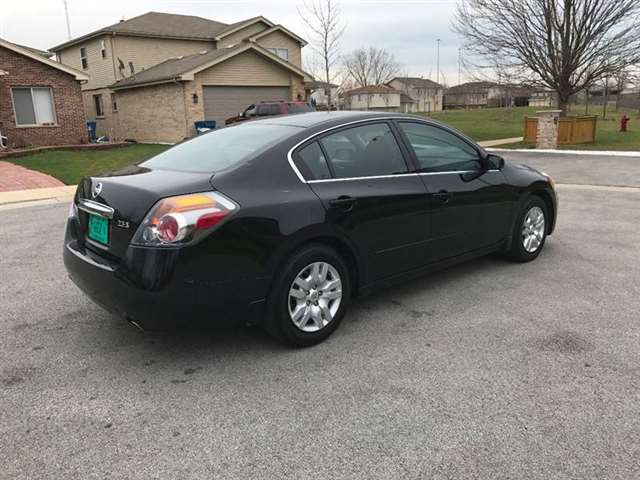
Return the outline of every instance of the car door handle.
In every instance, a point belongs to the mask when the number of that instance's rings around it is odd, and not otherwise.
[[[333,207],[337,207],[346,212],[350,211],[353,209],[357,199],[347,196],[341,196],[336,199],[330,200],[329,204]]]
[[[445,190],[440,190],[439,192],[435,192],[430,194],[431,197],[443,203],[448,203],[453,195],[451,193]]]

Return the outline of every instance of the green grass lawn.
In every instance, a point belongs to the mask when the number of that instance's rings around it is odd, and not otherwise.
[[[86,175],[98,175],[104,172],[115,170],[143,161],[167,149],[168,145],[146,144],[135,144],[126,147],[100,150],[59,150],[42,152],[22,157],[14,157],[5,159],[9,162],[54,176],[66,184],[72,185],[77,183]]]
[[[518,107],[509,109],[497,108],[473,110],[452,110],[433,113],[425,115],[450,125],[466,134],[477,141],[490,140],[523,136],[523,120],[525,116],[534,116],[536,111],[545,109],[536,107]],[[563,149],[623,150],[631,150],[640,151],[640,119],[636,111],[622,111],[608,110],[606,120],[601,119],[602,107],[592,106],[589,113],[599,115],[595,142],[582,144],[559,146]],[[625,133],[619,133],[619,124],[621,116],[626,113],[630,117],[629,132]],[[505,148],[534,148],[531,144],[521,142],[515,144],[505,145]],[[571,114],[580,115],[584,114],[584,107],[576,107],[572,109]]]

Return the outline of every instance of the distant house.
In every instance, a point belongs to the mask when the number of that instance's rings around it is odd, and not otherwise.
[[[446,89],[444,96],[444,109],[459,109],[464,108],[468,109],[488,107],[515,106],[527,106],[529,103],[530,92],[527,88],[517,85],[502,85],[491,82],[469,82]]]
[[[7,138],[7,147],[43,146],[87,143],[87,137],[81,91],[81,83],[90,80],[88,75],[73,68],[61,64],[48,58],[40,51],[22,46],[0,39],[0,64],[2,71],[0,78],[0,131],[2,136]]]
[[[333,106],[337,106],[338,102],[339,89],[338,85],[333,84],[321,81],[313,80],[314,81],[305,82],[305,89],[310,92],[309,100],[319,109],[327,109],[329,100],[328,94],[330,91]]]
[[[399,90],[387,85],[375,85],[371,86],[361,87],[347,91],[343,93],[343,108],[346,110],[368,110],[398,112],[405,112],[409,111],[410,105],[414,104],[415,100]]]
[[[557,97],[556,93],[550,90],[537,90],[532,92],[529,101],[529,106],[534,107],[544,107],[549,108],[557,106]]]
[[[406,113],[415,112],[424,112],[441,111],[443,108],[443,99],[444,89],[442,85],[427,79],[416,77],[396,77],[386,84],[402,92],[415,101],[412,103],[407,103],[407,108]]]
[[[223,127],[225,120],[259,101],[281,101],[307,98],[304,81],[312,78],[301,69],[301,49],[307,42],[286,28],[260,16],[229,24],[194,16],[150,12],[87,34],[52,48],[61,63],[89,73],[92,80],[82,87],[87,118],[97,121],[97,134],[119,138],[131,138],[143,141],[158,141],[175,142],[195,134],[194,121],[213,120]]]

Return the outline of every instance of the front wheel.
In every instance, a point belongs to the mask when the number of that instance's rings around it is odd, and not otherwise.
[[[303,248],[294,254],[279,272],[268,302],[268,317],[265,325],[268,332],[278,339],[292,345],[301,347],[314,345],[324,340],[337,328],[343,317],[350,299],[350,285],[348,269],[342,257],[332,249],[320,244],[314,244]]]
[[[533,261],[539,254],[543,247],[546,239],[548,215],[546,203],[540,198],[536,196],[531,196],[525,203],[518,217],[512,233],[511,247],[508,253],[508,257],[514,261],[523,262]]]

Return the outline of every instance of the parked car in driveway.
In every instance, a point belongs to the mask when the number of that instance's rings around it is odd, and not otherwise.
[[[264,117],[280,115],[303,113],[311,112],[316,110],[309,103],[301,101],[273,101],[271,102],[262,102],[248,106],[244,111],[233,117],[227,119],[224,124],[228,125],[249,120],[258,119]]]
[[[342,321],[352,297],[375,291],[399,280],[497,251],[518,262],[536,259],[556,223],[556,198],[552,178],[527,166],[509,164],[456,131],[432,120],[401,114],[361,112],[316,112],[254,121],[214,131],[181,143],[134,167],[116,173],[82,179],[71,205],[64,244],[64,262],[72,280],[99,304],[145,329],[194,320],[213,322],[228,317],[263,324],[274,336],[296,346],[312,345],[326,339]]]

